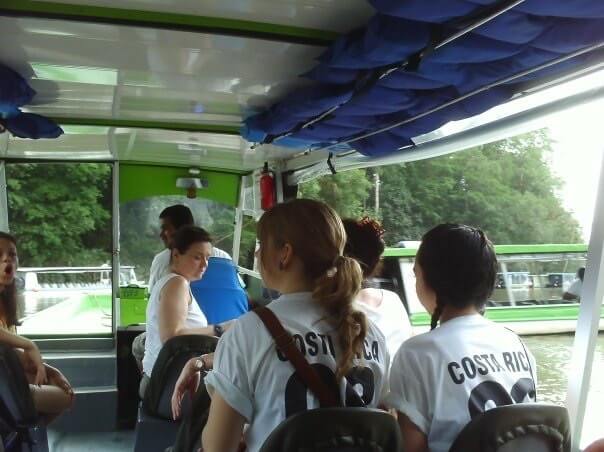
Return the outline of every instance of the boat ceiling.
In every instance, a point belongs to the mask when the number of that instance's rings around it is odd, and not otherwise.
[[[30,140],[0,135],[0,159],[116,160],[214,168],[245,173],[260,167],[265,160],[300,160],[300,168],[313,160],[300,158],[301,149],[265,144],[257,147],[240,137],[241,124],[251,115],[266,110],[293,92],[309,86],[312,82],[300,76],[316,66],[317,59],[340,34],[349,32],[366,23],[376,11],[364,0],[257,0],[242,2],[235,0],[208,1],[188,0],[114,0],[60,1],[3,0],[0,4],[0,29],[4,32],[0,47],[0,64],[19,72],[37,93],[32,103],[23,107],[24,111],[46,116],[60,124],[65,133],[57,139]]]

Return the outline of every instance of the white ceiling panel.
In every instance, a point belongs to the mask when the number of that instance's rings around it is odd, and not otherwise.
[[[249,144],[239,136],[226,134],[146,129],[81,126],[64,126],[65,134],[56,139],[31,140],[27,139],[9,138],[6,157],[14,159],[90,160],[113,160],[158,163],[206,167],[245,172],[260,168],[264,161],[291,156],[300,151],[272,146],[263,146],[257,149],[252,149]]]
[[[46,139],[34,140],[9,137],[6,155],[8,158],[23,159],[77,160],[112,160],[112,155],[108,138],[109,127],[93,127],[71,126],[64,128],[65,134],[55,139]]]
[[[4,31],[0,46],[0,61],[29,78],[38,94],[29,110],[53,116],[76,117],[146,118],[163,121],[211,122],[235,124],[251,109],[269,105],[295,86],[306,83],[298,76],[313,66],[313,59],[323,51],[321,47],[236,37],[110,25],[104,25],[45,19],[0,17],[0,28]]]

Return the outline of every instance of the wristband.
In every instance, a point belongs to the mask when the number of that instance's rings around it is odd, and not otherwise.
[[[215,324],[213,327],[214,331],[214,335],[217,337],[221,337],[224,332],[224,328],[220,325],[219,324]]]

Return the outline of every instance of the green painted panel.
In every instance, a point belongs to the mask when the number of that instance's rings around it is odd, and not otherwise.
[[[581,252],[587,252],[588,248],[587,244],[536,244],[532,245],[495,245],[495,250],[497,255],[516,254],[550,253]],[[387,257],[414,257],[417,251],[416,249],[406,248],[387,248],[382,256]]]
[[[560,305],[546,305],[498,307],[487,308],[486,313],[486,317],[496,322],[516,322],[539,321],[568,320],[575,320],[578,318],[579,304],[562,304]],[[431,316],[426,312],[411,314],[411,323],[415,326],[421,326],[430,325]],[[604,318],[604,305],[601,310],[601,317]]]
[[[415,257],[417,251],[416,249],[406,248],[386,248],[383,254],[383,257]]]
[[[587,252],[588,246],[585,244],[537,244],[535,245],[496,245],[495,248],[497,254],[521,254],[544,253],[553,253],[576,252]]]
[[[137,10],[99,6],[70,4],[55,2],[28,0],[1,0],[0,5],[0,13],[22,16],[69,20],[88,21],[121,25],[200,32],[213,33],[311,45],[328,45],[339,35],[333,32],[322,30],[285,25],[234,19],[155,11]]]
[[[120,193],[119,198],[121,203],[152,196],[171,195],[186,195],[185,190],[176,187],[176,178],[181,177],[189,177],[188,168],[145,165],[121,164],[120,169]],[[232,206],[237,206],[238,200],[240,175],[219,172],[202,170],[199,177],[208,181],[208,187],[197,191],[197,196]]]

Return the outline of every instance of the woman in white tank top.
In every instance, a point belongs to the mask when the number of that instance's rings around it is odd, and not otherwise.
[[[151,292],[146,314],[146,333],[145,352],[143,360],[143,377],[139,391],[142,398],[152,371],[160,350],[165,342],[175,336],[191,334],[210,335],[219,335],[227,325],[209,325],[206,318],[191,293],[189,283],[202,277],[207,267],[212,251],[211,237],[204,229],[193,226],[184,226],[175,233],[172,240],[170,272],[156,282]]]
[[[387,290],[368,287],[364,284],[355,301],[354,307],[364,313],[369,319],[375,323],[385,337],[390,356],[394,356],[403,342],[412,336],[412,330],[407,312],[399,296],[394,292]],[[342,220],[347,236],[345,254],[352,257],[360,263],[363,273],[364,283],[376,272],[382,254],[384,250],[384,244],[382,237],[384,231],[378,222],[366,217],[360,220],[346,219]]]

